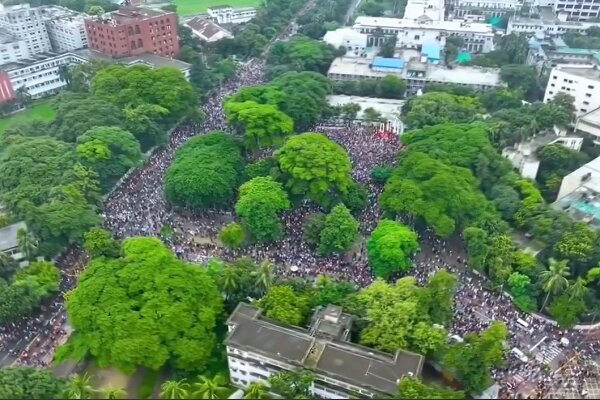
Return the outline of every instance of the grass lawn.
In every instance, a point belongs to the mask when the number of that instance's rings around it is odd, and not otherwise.
[[[229,5],[235,8],[244,7],[256,7],[261,4],[261,0],[175,0],[175,4],[177,5],[177,13],[183,16],[187,16],[197,14],[206,13],[207,7],[223,5]]]
[[[19,112],[8,117],[0,118],[0,135],[9,127],[14,123],[23,121],[36,119],[49,121],[55,117],[55,112],[50,105],[50,100],[41,101],[33,105],[24,111]]]

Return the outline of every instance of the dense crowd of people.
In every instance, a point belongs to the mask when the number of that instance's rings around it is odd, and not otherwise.
[[[120,238],[135,236],[162,236],[166,227],[174,233],[166,241],[180,258],[193,262],[201,263],[215,257],[231,260],[245,255],[259,260],[268,259],[278,265],[278,275],[311,278],[324,274],[355,282],[363,288],[373,281],[368,265],[364,241],[382,216],[377,200],[383,185],[373,182],[370,173],[374,166],[393,165],[401,146],[396,135],[379,135],[373,128],[351,124],[340,126],[318,126],[313,130],[323,133],[346,148],[352,159],[354,179],[368,189],[369,195],[366,208],[358,217],[361,228],[361,240],[348,256],[318,257],[302,238],[305,219],[319,210],[313,205],[306,203],[284,214],[283,221],[285,228],[283,238],[275,243],[254,246],[237,250],[226,249],[219,245],[217,238],[220,228],[234,217],[231,213],[210,211],[200,213],[176,212],[165,201],[163,193],[163,179],[177,149],[192,136],[212,130],[229,130],[221,107],[225,98],[245,86],[262,83],[265,64],[258,59],[239,67],[236,77],[211,94],[204,107],[205,120],[201,123],[187,122],[172,131],[168,145],[155,151],[144,166],[133,171],[106,200],[103,215],[106,227]],[[459,242],[447,242],[436,237],[429,229],[415,229],[420,235],[421,251],[415,256],[413,274],[422,285],[436,271],[443,268],[455,273],[460,280],[455,300],[455,317],[450,330],[453,337],[462,338],[468,333],[482,331],[494,320],[505,321],[510,333],[509,348],[517,348],[527,352],[532,346],[530,332],[543,333],[546,342],[563,340],[565,357],[577,354],[573,367],[563,370],[568,372],[559,378],[553,377],[543,358],[522,359],[509,354],[506,366],[493,371],[493,377],[500,385],[502,396],[516,398],[520,382],[515,383],[515,377],[534,385],[533,396],[550,397],[558,384],[576,388],[583,397],[586,393],[582,382],[589,372],[577,362],[588,362],[597,349],[574,331],[562,332],[552,325],[518,311],[504,295],[486,289],[486,279],[467,271],[464,250]],[[43,305],[41,314],[0,328],[0,362],[6,364],[7,360],[28,365],[48,365],[55,349],[67,336],[63,294],[74,287],[78,275],[88,260],[81,249],[73,247],[55,260],[62,272],[61,293]]]

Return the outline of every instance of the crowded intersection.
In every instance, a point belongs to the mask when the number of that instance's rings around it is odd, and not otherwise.
[[[276,265],[278,275],[311,279],[324,274],[351,281],[362,287],[369,285],[373,280],[367,261],[364,238],[373,230],[381,215],[377,200],[383,186],[372,181],[370,172],[373,167],[393,164],[402,146],[395,135],[379,135],[373,128],[352,124],[315,126],[314,131],[323,133],[347,149],[353,164],[353,177],[369,190],[368,205],[359,217],[362,239],[347,256],[318,258],[302,239],[303,225],[307,216],[319,210],[312,205],[304,204],[284,215],[285,235],[277,243],[236,250],[225,249],[217,239],[221,227],[233,219],[233,214],[219,211],[198,213],[178,212],[168,206],[163,194],[163,179],[177,149],[192,136],[214,130],[229,130],[221,107],[224,100],[242,87],[262,83],[264,67],[263,61],[254,60],[240,67],[236,77],[211,94],[203,109],[205,119],[201,123],[191,122],[182,124],[172,132],[167,146],[154,152],[143,166],[133,171],[105,201],[103,215],[106,227],[118,237],[147,236],[161,237],[165,226],[175,233],[167,242],[181,259],[200,264],[216,257],[227,260],[248,256],[258,260],[268,259]],[[459,239],[445,241],[435,237],[430,230],[414,227],[420,236],[421,250],[414,258],[414,268],[411,272],[422,285],[437,269],[446,269],[458,275],[459,285],[455,299],[455,317],[449,332],[458,340],[468,333],[484,330],[493,320],[505,322],[511,334],[507,349],[520,349],[520,352],[508,351],[506,367],[493,371],[493,376],[500,388],[500,396],[506,398],[591,397],[586,382],[597,382],[597,368],[586,368],[597,353],[596,345],[575,331],[561,331],[551,324],[517,311],[506,295],[489,289],[485,279],[469,271],[464,250]],[[87,262],[83,250],[73,247],[55,260],[62,270],[61,294],[46,303],[39,315],[27,318],[18,323],[0,328],[0,352],[3,364],[16,363],[35,366],[48,365],[51,361],[55,348],[66,340],[68,332],[64,310],[63,295],[74,287],[78,275]],[[531,389],[523,393],[524,387]]]

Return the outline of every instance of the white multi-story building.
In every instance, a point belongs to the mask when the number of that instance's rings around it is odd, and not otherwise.
[[[416,19],[423,16],[427,17],[434,21],[443,21],[445,17],[445,4],[444,0],[408,0],[406,5],[403,19]]]
[[[575,132],[580,133],[586,134],[593,138],[596,145],[600,145],[600,107],[578,117],[575,124]]]
[[[0,65],[17,61],[28,58],[30,55],[29,50],[25,41],[17,38],[5,31],[0,28]]]
[[[537,34],[544,34],[550,36],[561,36],[569,32],[585,33],[586,30],[593,26],[600,27],[600,22],[576,21],[569,21],[561,20],[557,17],[549,18],[530,18],[516,15],[510,18],[507,27],[507,34],[514,33]]]
[[[553,144],[559,144],[573,151],[580,151],[583,143],[583,138],[574,136],[566,136],[566,130],[560,130],[557,126],[554,133],[534,137],[526,142],[518,143],[514,146],[504,148],[502,152],[503,157],[507,158],[518,171],[522,177],[535,180],[541,163],[536,154],[537,150],[542,147]]]
[[[577,116],[579,116],[600,107],[600,72],[596,67],[592,67],[571,65],[569,66],[559,66],[552,69],[550,73],[549,78],[544,97],[544,102],[548,102],[552,100],[557,93],[565,93],[573,97]]]
[[[345,28],[340,28],[336,30],[326,32],[323,38],[323,41],[337,48],[342,47],[346,48],[346,57],[366,57],[367,36],[366,34],[360,33],[351,28]]]
[[[553,208],[567,212],[572,218],[585,223],[596,229],[600,229],[600,156],[567,175],[563,178],[556,201],[553,205]]]
[[[523,5],[523,0],[451,0],[449,3],[450,14],[452,18],[466,18],[472,20],[483,20],[487,17],[501,17],[509,13],[514,13],[519,11]]]
[[[52,49],[47,30],[41,12],[40,8],[32,8],[27,4],[18,4],[20,5],[6,6],[0,5],[0,28],[2,28],[12,35],[26,42],[30,54],[33,55],[46,52],[50,52]]]
[[[88,47],[88,40],[85,28],[84,20],[87,15],[80,13],[58,6],[47,6],[41,8],[43,17],[50,40],[52,46],[55,52],[61,53]]]
[[[265,383],[271,375],[282,370],[308,369],[314,373],[314,381],[311,387],[311,393],[321,398],[338,399],[347,399],[351,397],[376,398],[395,394],[398,384],[403,377],[419,377],[422,370],[424,359],[421,355],[399,350],[393,355],[348,342],[353,316],[342,313],[341,307],[329,306],[316,311],[309,329],[283,325],[263,317],[260,309],[241,302],[227,321],[229,333],[226,342],[231,384],[244,389],[254,382]]]
[[[257,11],[256,8],[251,7],[239,8],[234,8],[228,5],[223,5],[219,6],[214,6],[207,9],[207,14],[215,21],[220,24],[239,24],[244,23],[249,21],[256,16]]]
[[[583,21],[591,19],[598,19],[600,16],[600,0],[579,0],[575,1],[571,0],[554,0],[552,4],[554,12],[564,14],[565,18],[576,21]]]
[[[424,44],[438,42],[443,48],[447,37],[459,36],[464,40],[464,49],[474,53],[486,53],[494,49],[494,29],[490,24],[465,22],[457,20],[453,21],[434,21],[427,17],[421,17],[415,20],[393,18],[358,16],[352,29],[368,35],[367,46],[380,46],[391,36],[397,36],[397,48],[408,47],[415,48]]]

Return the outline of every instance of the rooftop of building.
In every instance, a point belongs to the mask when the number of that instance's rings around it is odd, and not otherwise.
[[[10,12],[28,10],[32,9],[30,5],[31,4],[25,3],[21,3],[23,4],[7,5],[0,4],[0,12]]]
[[[356,96],[340,95],[329,95],[327,98],[328,103],[333,106],[339,106],[352,103],[359,105],[361,109],[357,114],[357,118],[362,119],[365,108],[371,108],[379,112],[384,119],[388,121],[393,121],[398,120],[401,113],[401,110],[404,100]]]
[[[41,13],[43,18],[47,20],[75,20],[80,21],[88,15],[86,14],[74,11],[65,7],[60,6],[56,5],[49,5],[40,7]]]
[[[100,19],[93,17],[93,20],[101,22],[114,24],[116,25],[123,24],[150,19],[162,16],[171,15],[175,13],[156,9],[146,8],[135,6],[124,6],[115,11],[104,14]],[[87,19],[92,19],[92,16]]]
[[[597,157],[574,171],[562,179],[567,179],[572,175],[582,178],[579,186],[575,190],[559,199],[553,204],[554,208],[565,211],[570,214],[573,218],[590,224],[596,228],[600,228],[600,157]]]
[[[230,32],[213,21],[202,17],[196,17],[189,20],[184,24],[195,31],[204,38],[208,40],[213,37],[220,32],[222,32],[228,35],[232,35]]]
[[[501,82],[498,69],[494,68],[471,67],[465,66],[455,66],[451,69],[444,66],[438,65],[427,64],[415,61],[409,61],[402,70],[393,71],[393,74],[407,78],[420,78],[442,83],[452,83],[469,85],[498,86]],[[377,78],[383,77],[391,73],[387,71],[375,71],[371,69],[372,60],[364,58],[342,57],[334,59],[327,74],[360,76],[364,77]],[[420,71],[417,75],[406,73],[409,71]]]
[[[554,67],[555,69],[565,73],[592,80],[600,81],[600,70],[594,67],[586,67],[563,66]]]
[[[394,393],[402,376],[420,376],[422,370],[424,359],[421,355],[401,350],[394,355],[388,354],[335,338],[340,333],[338,328],[332,328],[331,324],[341,326],[342,330],[350,329],[352,316],[343,313],[340,307],[334,306],[318,309],[313,317],[311,326],[307,329],[284,325],[263,317],[260,309],[241,302],[227,320],[227,324],[232,328],[226,340],[226,344],[247,351],[255,352],[266,357],[292,364],[293,366],[311,368],[321,374],[381,393]],[[330,323],[324,335],[319,326],[324,320]]]
[[[21,229],[27,229],[25,222],[17,222],[17,223],[10,225],[0,229],[0,251],[4,251],[18,247],[17,233]]]
[[[47,60],[63,56],[69,53],[63,53],[45,52],[32,55],[31,54],[29,58],[20,60],[19,61],[3,64],[1,69],[8,72],[35,64],[41,62],[47,61]]]
[[[581,115],[578,119],[578,123],[582,122],[586,123],[600,127],[600,108],[597,108],[585,114]]]
[[[348,27],[344,27],[331,31],[327,31],[322,40],[327,43],[337,47],[344,45],[351,41],[363,41],[366,46],[366,41],[367,35],[359,32],[353,29]]]
[[[396,28],[401,29],[405,28],[422,29],[431,29],[443,31],[455,31],[476,33],[493,35],[494,31],[492,25],[484,23],[475,23],[465,22],[461,20],[447,21],[434,21],[429,18],[417,20],[402,18],[404,19],[396,18],[360,16],[355,19],[354,29],[359,28],[362,26],[375,27]]]
[[[598,26],[598,23],[585,21],[565,21],[558,18],[551,7],[539,7],[538,10],[539,14],[539,18],[536,18],[519,15],[512,15],[509,20],[509,25],[515,23],[527,25],[542,25],[546,26],[553,25],[564,27],[582,28],[583,29],[594,25]]]
[[[404,68],[405,62],[404,60],[397,58],[388,58],[376,56],[372,61],[372,66],[376,68],[400,69]]]
[[[408,0],[408,1],[405,7],[404,18],[409,19],[416,19],[422,16],[425,16],[435,21],[440,21],[444,19],[445,9],[444,4],[444,0]]]

